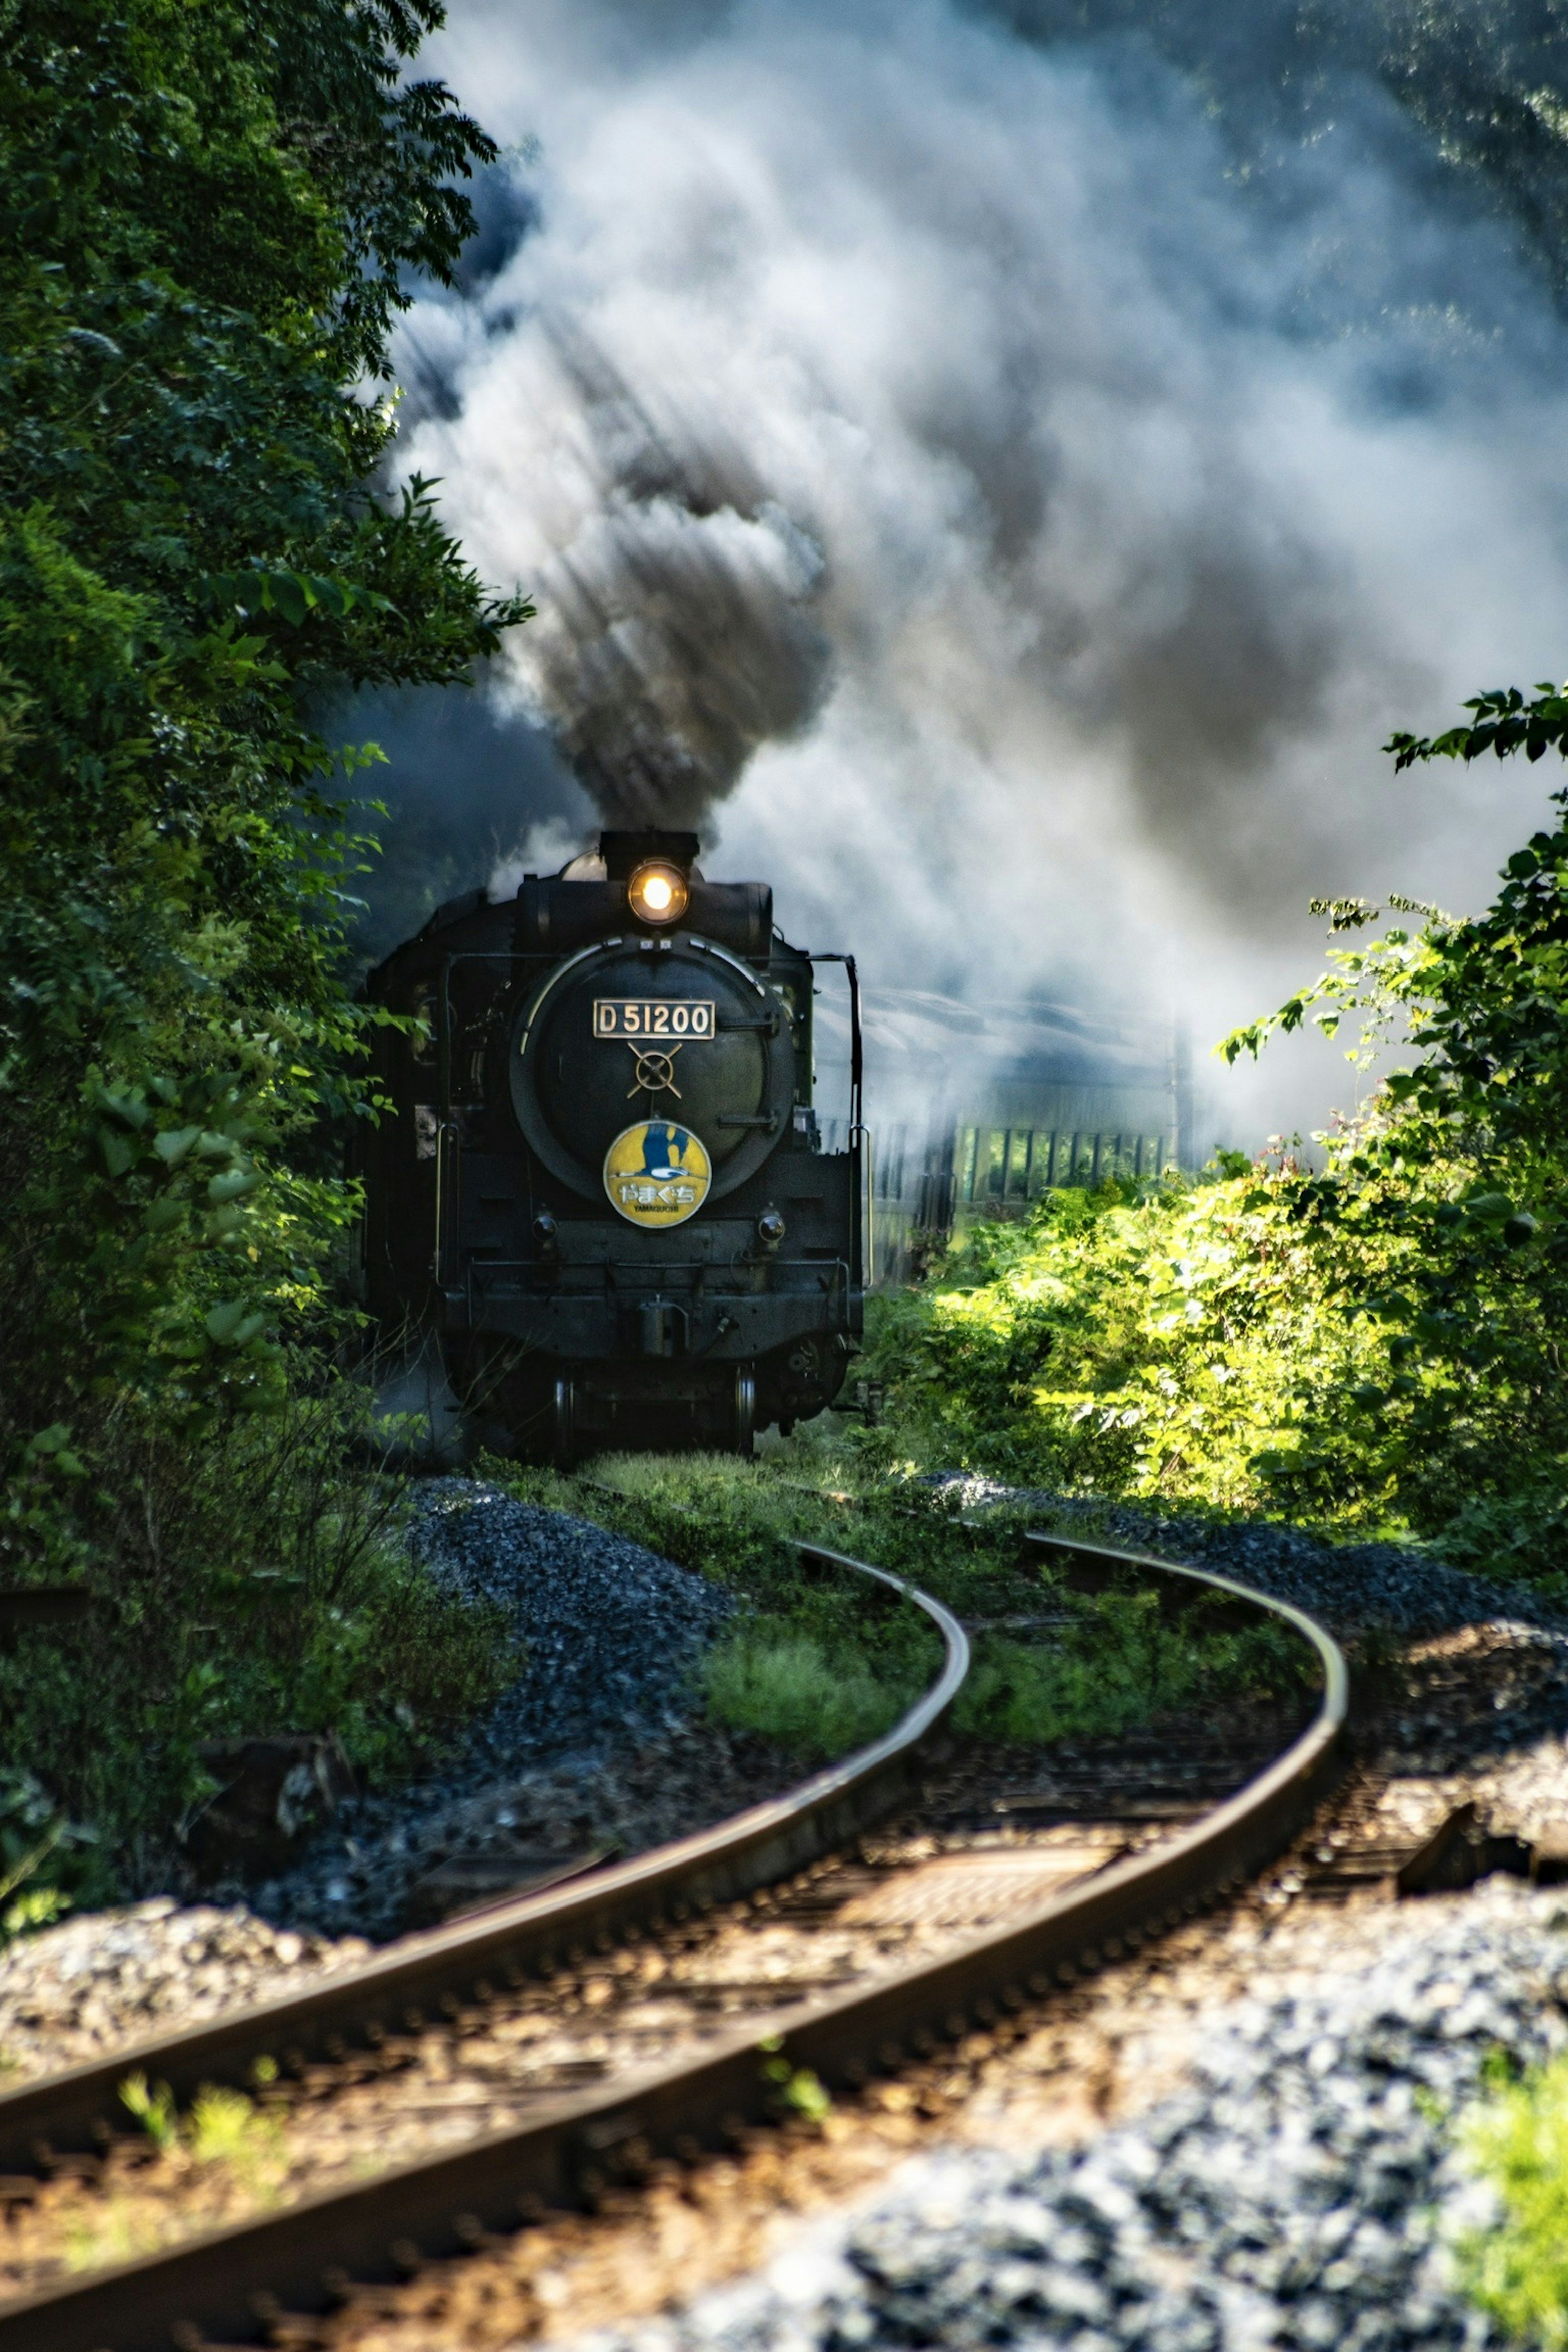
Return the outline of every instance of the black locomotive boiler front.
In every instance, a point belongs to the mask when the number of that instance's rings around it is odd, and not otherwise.
[[[378,1032],[379,1075],[392,1106],[365,1150],[365,1268],[369,1306],[385,1330],[437,1332],[450,1377],[476,1425],[521,1454],[566,1460],[606,1445],[751,1447],[753,1429],[819,1412],[836,1395],[862,1323],[863,1239],[858,1014],[850,961],[853,1072],[849,1150],[825,1153],[812,1099],[813,961],[773,929],[771,889],[703,878],[691,834],[605,832],[598,851],[552,877],[526,877],[514,900],[495,905],[479,892],[443,907],[370,978],[369,995],[413,1022]]]

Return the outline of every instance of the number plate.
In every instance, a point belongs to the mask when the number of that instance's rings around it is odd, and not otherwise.
[[[714,1000],[598,1000],[594,1003],[594,1033],[596,1037],[638,1039],[711,1039],[716,1032]]]

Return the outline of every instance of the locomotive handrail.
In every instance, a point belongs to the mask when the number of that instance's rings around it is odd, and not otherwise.
[[[855,1204],[855,1264],[850,1268],[852,1287],[865,1291],[868,1270],[874,1277],[872,1252],[873,1212],[871,1191],[872,1137],[864,1118],[864,1063],[860,988],[856,956],[846,951],[808,951],[806,959],[811,965],[837,961],[845,967],[850,1000],[850,1097],[847,1143],[856,1163]]]

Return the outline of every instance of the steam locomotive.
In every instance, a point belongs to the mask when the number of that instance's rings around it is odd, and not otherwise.
[[[434,1334],[471,1425],[523,1457],[570,1463],[604,1447],[706,1447],[751,1453],[755,1430],[815,1415],[836,1398],[862,1327],[865,1191],[859,1005],[853,959],[835,956],[849,980],[851,1052],[848,1149],[825,1151],[812,1097],[814,961],[774,929],[770,887],[705,879],[692,833],[605,831],[597,848],[549,877],[525,876],[514,900],[493,904],[479,891],[447,903],[370,976],[367,996],[407,1020],[377,1030],[378,1076],[393,1108],[363,1142],[365,1298],[384,1331]]]

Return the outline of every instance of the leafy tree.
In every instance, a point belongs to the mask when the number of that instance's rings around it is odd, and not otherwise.
[[[159,1527],[179,1519],[196,1437],[216,1445],[239,1414],[282,1405],[300,1343],[321,1328],[328,1257],[354,1199],[314,1142],[323,1123],[373,1110],[360,1069],[364,1016],[344,991],[340,934],[356,862],[342,781],[380,754],[321,742],[304,716],[324,683],[458,681],[531,608],[484,588],[438,520],[428,483],[388,487],[395,409],[385,390],[387,333],[413,272],[448,278],[472,218],[459,183],[495,149],[439,84],[405,79],[405,65],[442,11],[430,0],[7,0],[0,7],[0,1574],[85,1565],[104,1585],[111,1630],[146,1618],[136,1580],[169,1569]]]
[[[886,1443],[952,1451],[1090,1489],[1304,1517],[1347,1528],[1397,1528],[1440,1539],[1452,1556],[1552,1578],[1568,1524],[1568,1398],[1562,1339],[1568,1323],[1568,792],[1555,793],[1555,821],[1510,858],[1492,905],[1472,919],[1391,900],[1394,920],[1363,943],[1335,946],[1319,980],[1220,1047],[1227,1060],[1310,1022],[1331,1036],[1355,1024],[1354,1056],[1369,1068],[1394,1058],[1363,1116],[1328,1133],[1321,1172],[1283,1159],[1229,1162],[1204,1183],[1047,1198],[1024,1228],[980,1229],[928,1293],[898,1309],[882,1339],[906,1420]],[[1568,693],[1545,686],[1529,701],[1515,689],[1477,697],[1469,722],[1433,740],[1397,734],[1388,747],[1401,766],[1436,757],[1540,756],[1568,747]],[[1363,900],[1321,903],[1341,940],[1381,919]]]

